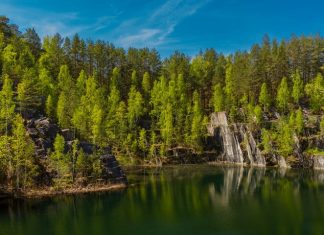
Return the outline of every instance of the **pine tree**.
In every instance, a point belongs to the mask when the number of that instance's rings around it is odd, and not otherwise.
[[[135,87],[136,88],[138,88],[138,83],[136,70],[133,70],[131,76],[131,85]]]
[[[138,120],[144,113],[144,106],[143,108],[144,101],[140,92],[136,91],[137,90],[133,87],[131,87],[131,89],[129,93],[128,104],[127,111],[129,112],[127,113],[129,124],[131,128],[135,126]]]
[[[202,138],[202,131],[204,127],[205,126],[202,126],[203,117],[202,116],[200,102],[200,98],[196,90],[193,95],[193,107],[192,111],[193,111],[192,117],[191,134],[191,139],[192,143],[195,147],[197,144],[199,147],[201,136]]]
[[[224,107],[224,96],[222,88],[220,84],[216,84],[214,87],[213,91],[212,104],[214,111],[214,112],[218,112],[223,111]]]
[[[96,105],[95,105],[93,109],[91,118],[92,122],[92,128],[91,126],[92,132],[92,139],[94,144],[102,145],[103,132],[103,128],[102,124],[103,120],[103,113],[101,109]]]
[[[226,104],[229,108],[230,107],[233,105],[235,105],[234,100],[235,102],[234,87],[234,82],[232,74],[233,68],[231,62],[228,62],[226,68],[225,85],[224,90],[226,97]]]
[[[23,118],[19,114],[14,118],[13,125],[13,136],[12,141],[13,159],[15,171],[16,187],[17,189],[21,187],[25,188],[27,186],[32,184],[32,180],[35,175],[35,165],[33,160],[34,150],[34,146],[32,141],[26,134]]]
[[[11,144],[12,138],[11,136],[1,135],[0,138],[0,176],[6,179],[6,183],[9,183],[11,187],[13,183],[12,183],[14,172],[13,157],[13,152],[11,148]]]
[[[310,102],[311,108],[316,112],[317,112],[322,109],[323,109],[324,105],[324,81],[322,75],[319,73],[316,77],[312,82],[307,84],[305,88],[306,94],[308,95]]]
[[[299,104],[300,99],[303,97],[303,81],[301,79],[300,74],[298,70],[296,70],[294,74],[292,76],[293,84],[292,93],[292,97],[295,103],[298,104]]]
[[[285,76],[281,81],[281,82],[278,89],[277,97],[276,102],[277,100],[277,106],[282,112],[286,111],[288,107],[289,98],[290,96],[287,82],[287,78]]]
[[[304,128],[304,122],[302,110],[300,108],[296,111],[295,124],[296,128],[296,132],[299,134],[301,134]]]
[[[161,124],[161,134],[163,139],[166,146],[170,146],[173,142],[174,128],[173,122],[172,108],[171,104],[168,103],[165,108],[161,115],[160,126]]]
[[[56,181],[55,182],[57,186],[64,186],[64,181],[63,181],[68,172],[69,172],[68,163],[65,152],[65,142],[64,137],[59,134],[57,134],[54,143],[54,151],[50,156],[51,163],[52,163],[57,175],[56,177]]]
[[[68,99],[65,94],[65,93],[62,92],[59,97],[56,110],[57,110],[57,118],[59,125],[63,128],[68,128],[71,126],[70,123],[70,115],[69,117],[70,111],[68,105]]]
[[[13,99],[12,81],[11,80],[7,74],[3,75],[3,84],[2,89],[0,92],[0,112],[1,126],[1,130],[4,130],[6,135],[8,135],[8,129],[10,124],[11,124],[13,116],[14,116],[15,106]]]
[[[145,72],[143,76],[142,84],[142,88],[144,92],[144,93],[146,96],[146,98],[150,90],[151,85],[150,82],[150,76],[148,72]]]
[[[78,98],[80,99],[83,94],[85,93],[87,77],[85,71],[83,70],[82,69],[77,79],[76,87],[77,89]]]
[[[62,91],[66,94],[71,94],[71,93],[74,89],[74,83],[69,71],[69,69],[67,65],[63,65],[60,67],[60,71],[58,77],[58,86],[60,90],[61,91]]]
[[[258,126],[262,121],[262,117],[263,118],[262,114],[262,110],[260,106],[258,104],[256,107],[255,105],[254,112],[255,118],[255,122]]]
[[[284,157],[288,157],[293,151],[293,146],[294,142],[292,136],[292,131],[288,124],[284,123],[282,123],[282,124],[278,126],[278,132],[276,140],[277,140],[279,150],[278,148],[278,150],[280,154]]]
[[[48,96],[46,100],[45,108],[46,114],[49,118],[54,119],[55,119],[55,115],[56,111],[55,110],[55,106],[54,101],[51,95],[48,95]]]
[[[138,146],[139,144],[139,149],[144,153],[144,157],[145,157],[147,150],[147,143],[146,134],[146,130],[142,128],[140,131],[139,135]]]
[[[272,134],[271,131],[267,130],[263,128],[262,127],[261,133],[261,137],[263,149],[263,152],[267,154],[271,153],[271,152],[273,149],[272,142],[273,142],[272,138]]]
[[[268,111],[270,107],[271,103],[271,99],[269,94],[268,91],[266,83],[263,83],[261,87],[261,89],[259,97],[259,101],[260,105],[262,105],[264,111]]]

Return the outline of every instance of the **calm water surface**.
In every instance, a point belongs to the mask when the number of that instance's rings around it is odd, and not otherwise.
[[[130,182],[135,185],[124,191],[99,194],[91,194],[79,196],[63,196],[47,199],[12,201],[0,201],[0,235],[18,235],[22,234],[33,235],[49,235],[53,234],[64,235],[70,234],[87,235],[122,235],[127,234],[138,235],[180,235],[231,234],[269,234],[273,235],[288,234],[324,234],[324,171],[283,170],[252,168],[209,166],[179,166],[160,169],[133,169],[128,172]]]

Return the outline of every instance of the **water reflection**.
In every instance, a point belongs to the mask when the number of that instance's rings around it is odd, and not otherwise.
[[[59,197],[43,200],[9,201],[0,203],[0,234],[128,234],[253,234],[324,234],[324,171],[285,170],[257,168],[206,166],[183,166],[160,169],[132,169],[128,171],[129,179],[134,185],[127,190],[109,193],[78,196]]]

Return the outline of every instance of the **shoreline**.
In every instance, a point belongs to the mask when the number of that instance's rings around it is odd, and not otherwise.
[[[121,183],[120,184],[94,185],[89,185],[85,187],[73,187],[60,190],[55,190],[53,187],[36,189],[30,189],[22,192],[16,193],[18,192],[6,192],[6,197],[2,198],[3,199],[10,198],[19,199],[31,199],[44,198],[57,196],[68,195],[75,195],[93,193],[105,192],[116,191],[125,189],[129,186],[128,185]]]

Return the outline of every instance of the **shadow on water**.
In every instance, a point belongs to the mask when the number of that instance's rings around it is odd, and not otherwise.
[[[162,235],[169,234],[267,234],[324,234],[324,171],[316,171],[281,169],[249,168],[224,166],[202,166],[180,166],[154,169],[136,168],[127,170],[129,181],[133,186],[124,191],[73,196],[63,196],[47,199],[19,200],[9,200],[0,202],[0,234],[63,234],[149,234]]]

